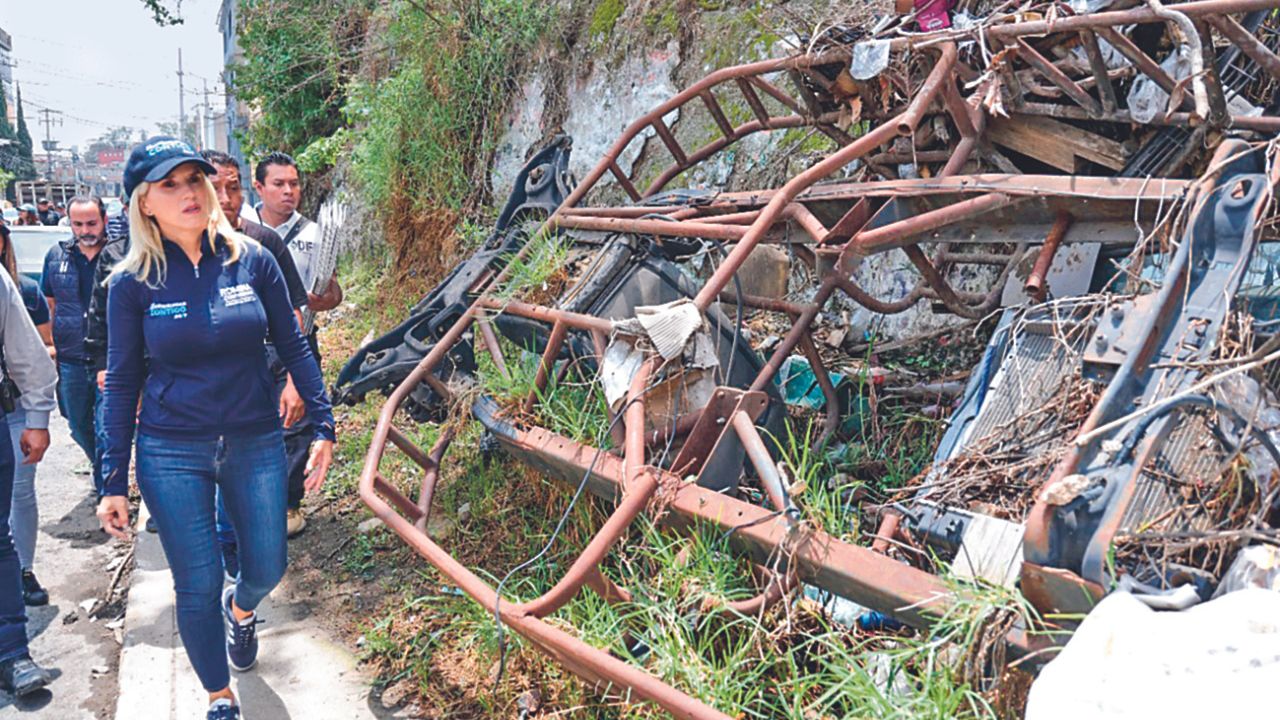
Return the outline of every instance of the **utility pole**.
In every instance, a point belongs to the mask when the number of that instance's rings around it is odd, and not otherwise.
[[[209,144],[210,128],[209,129],[211,115],[210,111],[209,96],[209,92],[207,79],[202,78],[203,86],[203,121],[200,127],[200,133],[202,140],[202,148],[208,148]]]
[[[180,118],[178,135],[179,139],[185,140],[185,129],[186,125],[185,104],[184,75],[182,61],[182,49],[178,48],[178,67],[177,74],[179,82],[179,88]]]
[[[46,128],[46,138],[42,145],[46,152],[47,164],[47,174],[48,180],[53,181],[53,152],[57,147],[57,143],[52,139],[51,130],[54,123],[54,115],[62,115],[61,111],[54,110],[47,108],[42,108],[37,112],[42,116],[40,122],[44,124]],[[62,124],[62,119],[59,117],[56,122],[60,127]]]

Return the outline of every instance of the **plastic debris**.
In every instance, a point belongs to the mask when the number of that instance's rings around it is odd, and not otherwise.
[[[1280,548],[1270,545],[1255,545],[1243,549],[1237,556],[1228,569],[1214,596],[1215,598],[1247,588],[1257,588],[1275,591],[1280,591]]]
[[[1280,593],[1249,588],[1180,612],[1156,612],[1129,593],[1115,592],[1098,604],[1083,622],[1060,655],[1047,665],[1031,688],[1025,720],[1054,720],[1156,718],[1211,718],[1262,717],[1261,709],[1270,706],[1275,682],[1280,679]]]
[[[851,52],[850,73],[854,79],[865,80],[876,77],[888,67],[890,56],[890,40],[869,40],[855,44]]]

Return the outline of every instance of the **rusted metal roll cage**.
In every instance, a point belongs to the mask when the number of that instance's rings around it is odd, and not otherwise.
[[[788,511],[781,480],[754,422],[765,408],[764,390],[788,355],[798,349],[809,360],[828,403],[823,433],[832,433],[840,420],[832,381],[809,335],[816,316],[837,290],[876,313],[898,313],[927,298],[966,318],[982,317],[998,306],[1003,281],[1026,247],[1009,254],[958,252],[957,243],[936,240],[948,228],[980,227],[1022,210],[1039,214],[1054,226],[1041,238],[1040,276],[1072,222],[1068,215],[1083,197],[1097,208],[1114,201],[1128,207],[1180,200],[1189,183],[1057,176],[956,175],[978,148],[987,119],[975,98],[965,99],[959,90],[956,41],[967,35],[951,32],[894,39],[894,47],[932,56],[932,69],[904,109],[855,138],[837,126],[838,114],[826,110],[801,81],[797,100],[765,78],[774,72],[814,78],[822,67],[846,61],[847,54],[835,52],[754,63],[716,71],[632,124],[547,222],[547,229],[717,239],[734,245],[692,300],[702,313],[725,299],[790,317],[793,325],[747,390],[721,387],[703,410],[683,418],[676,428],[685,444],[669,470],[654,465],[650,449],[656,439],[645,432],[646,383],[662,368],[650,360],[632,383],[621,418],[622,453],[603,452],[542,429],[493,421],[499,442],[516,457],[557,477],[584,477],[591,492],[617,502],[612,514],[559,582],[542,597],[522,603],[508,601],[429,537],[425,530],[439,469],[453,435],[446,432],[429,452],[417,447],[396,425],[396,413],[421,382],[447,398],[450,389],[433,373],[453,347],[474,328],[499,369],[506,368],[490,318],[500,312],[551,326],[535,379],[536,388],[546,387],[569,333],[586,334],[601,355],[612,330],[611,321],[545,306],[496,299],[488,293],[508,275],[505,270],[476,281],[476,301],[394,391],[380,412],[360,478],[359,495],[377,517],[469,596],[571,671],[605,689],[655,703],[677,718],[730,717],[544,620],[587,586],[611,602],[627,595],[600,571],[600,562],[655,497],[660,498],[672,527],[705,524],[732,532],[731,544],[756,562],[765,563],[786,547],[786,573],[921,627],[946,609],[948,591],[940,578],[797,522]],[[635,203],[655,195],[681,173],[754,132],[813,126],[840,144],[838,149],[776,190],[721,194],[702,205],[581,206],[608,173]],[[986,36],[1006,43],[1095,120],[1120,121],[1104,70],[1089,92],[1054,71],[1020,38],[1054,32],[1080,32],[1089,48],[1095,31],[1128,55],[1140,72],[1164,74],[1142,51],[1117,43],[1114,28],[1122,24],[1167,22],[1147,8],[987,27]],[[817,185],[897,138],[913,134],[926,116],[941,111],[960,137],[936,179]],[[727,287],[755,248],[793,230],[800,237],[789,244],[818,271],[820,282],[812,301],[801,303],[732,294]],[[726,433],[735,433],[773,502],[773,511],[680,480],[699,468]],[[898,300],[879,300],[857,286],[849,274],[862,257],[896,248],[904,251],[921,276],[915,288]],[[1280,0],[1210,0],[1171,6],[1191,17],[1211,24],[1280,78],[1280,58],[1239,38],[1229,14],[1280,6]],[[651,129],[674,160],[642,193],[617,161],[629,144]],[[700,102],[712,116],[722,136],[695,151],[685,151],[663,118],[691,102]],[[379,470],[389,441],[424,470],[416,502],[398,490]],[[968,262],[999,266],[1001,275],[989,294],[963,293],[947,282],[949,267]],[[713,90],[736,87],[756,118],[734,127]],[[876,221],[884,202],[917,202],[903,220]],[[1276,129],[1276,118],[1224,118],[1223,126]],[[756,608],[779,597],[780,579],[742,608]],[[1160,120],[1173,124],[1203,121],[1189,113],[1173,113]],[[772,116],[760,92],[795,114]],[[824,222],[821,208],[845,208]],[[937,245],[932,258],[921,245]],[[534,391],[525,406],[538,402]]]

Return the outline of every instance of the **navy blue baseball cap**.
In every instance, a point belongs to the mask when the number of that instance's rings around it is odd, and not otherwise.
[[[208,175],[216,174],[216,169],[206,160],[187,142],[168,136],[155,136],[134,147],[130,154],[123,175],[123,182],[126,197],[131,197],[135,188],[143,182],[154,182],[163,178],[179,165],[189,162],[194,162]]]

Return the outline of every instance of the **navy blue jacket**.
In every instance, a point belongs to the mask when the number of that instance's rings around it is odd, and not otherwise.
[[[106,447],[103,461],[104,495],[124,495],[135,427],[148,435],[185,440],[197,440],[274,431],[281,427],[273,378],[268,370],[264,342],[269,334],[306,405],[318,438],[334,440],[334,420],[319,368],[297,326],[281,271],[273,255],[256,243],[247,244],[238,261],[227,266],[228,249],[219,236],[212,248],[207,238],[197,267],[175,243],[164,241],[168,272],[164,284],[152,287],[131,274],[116,274],[110,280],[108,298],[108,351],[104,417]],[[141,412],[134,418],[140,392],[142,396]]]
[[[34,325],[38,326],[51,321],[47,303],[38,283],[29,277],[19,274],[19,290],[28,314]]]
[[[92,261],[83,255],[76,240],[69,239],[60,242],[50,248],[45,258],[41,281],[41,288],[45,296],[55,300],[52,334],[59,362],[88,363],[89,355],[85,347],[85,341],[88,331],[88,312],[97,262],[101,255],[100,251]]]

